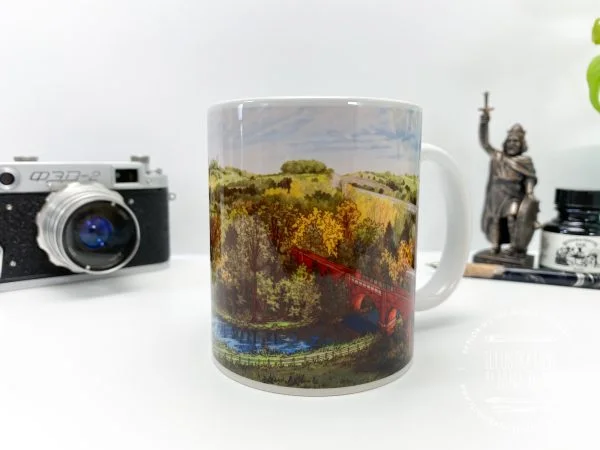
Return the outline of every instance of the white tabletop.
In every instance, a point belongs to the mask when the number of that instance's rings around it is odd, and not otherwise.
[[[284,396],[251,389],[228,379],[213,366],[210,354],[210,308],[207,257],[175,258],[165,271],[91,282],[0,293],[0,449],[73,450],[93,449],[112,450],[263,449],[274,448],[293,449],[441,448],[482,449],[597,449],[598,406],[600,398],[600,292],[591,290],[465,279],[449,300],[437,309],[416,315],[415,360],[405,376],[387,386],[351,396],[314,398]],[[430,268],[418,267],[419,285],[431,274]],[[431,254],[418,256],[421,264],[436,258]]]

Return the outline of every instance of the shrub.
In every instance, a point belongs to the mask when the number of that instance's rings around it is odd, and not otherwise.
[[[313,173],[315,174],[326,173],[329,171],[326,165],[320,161],[314,160],[292,160],[284,163],[281,167],[281,172],[288,174],[300,174]]]

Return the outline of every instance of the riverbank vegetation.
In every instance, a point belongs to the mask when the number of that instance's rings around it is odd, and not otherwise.
[[[377,334],[368,334],[345,343],[328,345],[315,350],[304,351],[291,354],[287,354],[272,352],[266,349],[253,353],[240,353],[233,350],[224,344],[216,344],[214,350],[215,355],[220,359],[232,363],[245,366],[278,367],[298,367],[310,364],[327,361],[332,361],[347,356],[367,350],[371,346],[382,337]]]
[[[252,323],[249,311],[244,315],[240,317],[234,317],[224,312],[214,308],[213,313],[225,321],[242,329],[253,330],[278,330],[282,331],[290,329],[296,329],[309,326],[314,323],[312,320],[306,321],[276,321]]]

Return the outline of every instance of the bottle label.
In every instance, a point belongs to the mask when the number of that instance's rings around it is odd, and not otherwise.
[[[600,274],[600,236],[576,236],[550,232],[542,232],[541,240],[540,267],[564,271],[588,273],[596,273]]]

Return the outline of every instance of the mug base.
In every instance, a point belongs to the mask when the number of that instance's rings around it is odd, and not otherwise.
[[[213,356],[212,361],[220,371],[229,378],[243,385],[256,389],[272,393],[294,396],[315,397],[337,396],[354,394],[374,389],[388,384],[403,376],[411,367],[413,358],[411,358],[404,368],[389,376],[375,381],[352,386],[336,388],[298,388],[273,385],[252,380],[237,374],[226,368]]]

